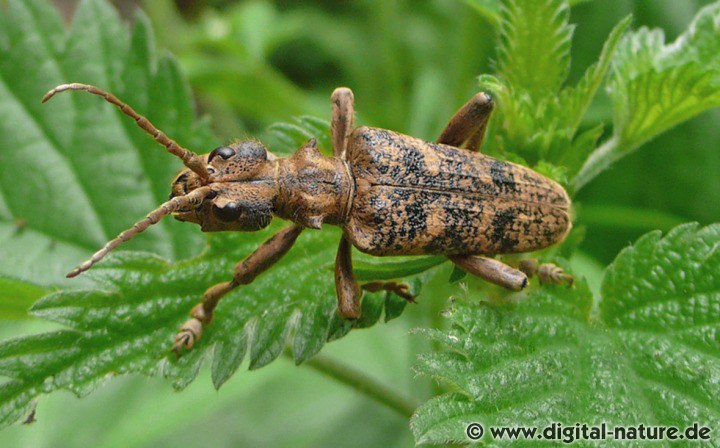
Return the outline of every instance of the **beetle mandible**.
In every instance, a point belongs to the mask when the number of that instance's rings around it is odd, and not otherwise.
[[[334,157],[322,156],[313,138],[289,158],[277,158],[258,141],[248,140],[217,148],[200,156],[177,144],[121,100],[94,86],[75,83],[57,86],[43,97],[43,103],[62,91],[81,90],[100,96],[120,109],[187,166],[172,181],[170,199],[95,253],[92,257],[67,275],[71,278],[91,268],[109,252],[168,215],[200,225],[203,232],[226,231],[257,231],[267,226],[274,215],[293,222],[236,265],[232,279],[210,287],[190,313],[191,317],[179,330],[172,350],[190,349],[212,318],[218,300],[240,285],[248,284],[284,256],[305,228],[320,229],[323,223],[339,226],[343,230],[334,266],[339,315],[347,320],[360,317],[362,289],[373,291],[387,290],[413,301],[406,283],[374,282],[360,286],[352,273],[351,246],[375,256],[437,254],[446,255],[458,267],[485,280],[518,291],[528,284],[527,276],[537,273],[542,282],[572,282],[572,278],[555,265],[523,260],[518,270],[490,257],[497,254],[532,252],[563,241],[571,227],[568,195],[560,185],[526,167],[488,157],[479,152],[494,104],[490,96],[479,92],[454,114],[435,144],[392,131],[369,127],[354,127],[354,97],[350,89],[342,87],[333,91],[331,132]]]

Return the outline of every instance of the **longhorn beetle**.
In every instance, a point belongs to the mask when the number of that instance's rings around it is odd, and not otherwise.
[[[277,233],[236,265],[232,279],[209,287],[177,334],[172,351],[191,348],[211,319],[218,300],[240,285],[248,284],[284,256],[305,228],[320,229],[323,223],[339,226],[343,232],[335,262],[335,278],[339,315],[347,320],[360,317],[361,288],[370,291],[391,291],[413,302],[407,284],[394,282],[373,282],[359,287],[352,270],[351,245],[368,254],[379,256],[435,254],[446,255],[457,266],[492,283],[517,291],[528,284],[527,275],[537,274],[542,282],[572,282],[572,278],[554,265],[524,260],[518,270],[490,257],[494,255],[535,251],[562,241],[571,227],[568,195],[560,185],[523,166],[497,160],[479,152],[494,105],[489,94],[477,93],[451,119],[435,144],[385,129],[354,126],[353,94],[349,88],[337,88],[332,95],[332,141],[334,157],[324,157],[313,138],[289,158],[277,158],[255,139],[216,148],[207,154],[198,155],[176,143],[130,107],[111,94],[93,86],[75,83],[60,85],[43,96],[43,103],[64,90],[82,90],[100,96],[117,107],[187,166],[172,181],[170,199],[106,245],[66,276],[74,277],[90,268],[109,252],[168,215],[200,225],[203,232],[226,231],[255,231],[265,228],[275,215],[295,223]]]

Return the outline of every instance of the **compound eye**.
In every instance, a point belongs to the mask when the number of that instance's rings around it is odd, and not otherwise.
[[[225,146],[221,146],[213,150],[209,155],[208,159],[208,163],[212,161],[215,156],[219,155],[222,159],[226,160],[235,155],[235,149]]]
[[[261,160],[267,160],[267,152],[264,146],[260,142],[253,140],[248,140],[240,143],[238,147],[238,158],[245,159],[250,161]]]
[[[235,221],[240,217],[241,210],[237,203],[233,202],[229,202],[223,207],[219,207],[213,204],[213,210],[216,216],[222,221],[228,222]]]

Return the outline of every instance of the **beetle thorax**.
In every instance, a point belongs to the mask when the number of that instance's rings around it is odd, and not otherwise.
[[[322,223],[339,224],[345,222],[350,211],[354,189],[354,184],[350,170],[346,163],[336,158],[325,157],[317,150],[316,143],[313,139],[290,158],[278,160],[278,169],[277,176],[279,191],[276,203],[276,214],[280,217],[310,228],[320,228]]]

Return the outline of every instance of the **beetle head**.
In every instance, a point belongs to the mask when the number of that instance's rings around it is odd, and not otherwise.
[[[58,93],[66,91],[85,91],[100,97],[119,108],[122,113],[134,119],[136,124],[171,153],[182,160],[187,169],[180,172],[173,182],[169,200],[151,212],[143,219],[108,242],[88,260],[69,273],[67,277],[73,277],[89,269],[111,251],[158,222],[164,217],[171,214],[180,220],[199,223],[204,231],[241,230],[258,230],[268,225],[274,212],[274,199],[278,193],[275,171],[276,165],[271,162],[274,158],[260,142],[252,140],[239,142],[225,147],[220,147],[205,155],[199,155],[181,146],[158,129],[148,120],[112,94],[92,85],[73,83],[58,86],[48,92],[41,101],[46,102]]]
[[[274,165],[268,161],[274,158],[259,141],[248,140],[217,148],[208,154],[202,156],[207,162],[207,169],[210,175],[210,186],[212,192],[198,208],[179,210],[173,214],[177,220],[198,223],[204,232],[223,231],[253,231],[262,229],[270,223],[274,212],[274,200],[277,195],[277,189],[274,177]],[[204,185],[200,176],[189,169],[182,170],[172,183],[171,197],[183,196]]]

